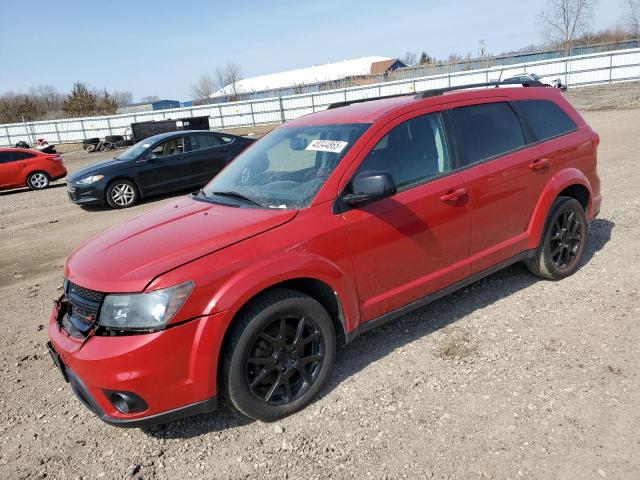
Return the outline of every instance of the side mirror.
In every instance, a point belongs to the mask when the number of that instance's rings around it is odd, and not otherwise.
[[[366,172],[355,177],[352,181],[353,193],[346,195],[343,199],[346,204],[352,207],[358,207],[374,201],[394,195],[397,190],[395,183],[391,175],[386,172]]]
[[[290,148],[295,151],[298,151],[306,149],[308,145],[307,139],[303,137],[296,137],[298,136],[290,138]]]

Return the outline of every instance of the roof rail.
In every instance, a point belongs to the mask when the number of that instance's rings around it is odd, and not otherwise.
[[[331,109],[338,108],[346,106],[357,103],[363,103],[365,102],[379,100],[393,98],[414,95],[414,93],[407,93],[405,94],[400,94],[385,96],[369,97],[367,98],[350,100],[333,103],[328,106],[327,109]]]
[[[539,81],[532,80],[530,81],[503,81],[480,83],[461,85],[449,87],[428,90],[416,93],[411,93],[383,96],[372,97],[338,102],[330,104],[327,109],[339,108],[353,104],[384,99],[394,98],[406,96],[413,96],[417,99],[423,99],[441,95],[447,92],[451,91],[487,87],[498,87],[503,85],[507,85],[511,86],[520,84],[524,87],[545,87],[546,85]]]
[[[510,81],[505,81],[486,82],[454,86],[436,89],[428,90],[415,94],[415,98],[422,99],[440,95],[447,92],[451,91],[487,87],[494,87],[496,88],[503,85],[507,85],[511,86],[520,84],[523,87],[546,87],[542,82],[536,80],[526,81]]]

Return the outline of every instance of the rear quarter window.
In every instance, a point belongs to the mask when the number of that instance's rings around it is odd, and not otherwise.
[[[531,130],[537,141],[542,141],[574,131],[577,127],[571,118],[557,105],[554,102],[546,100],[520,100],[512,102],[513,107]]]
[[[35,157],[35,154],[34,154],[27,152],[13,152],[13,159],[16,160],[22,160],[31,158]]]

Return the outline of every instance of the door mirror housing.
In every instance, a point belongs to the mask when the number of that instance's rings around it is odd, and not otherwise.
[[[366,173],[358,175],[352,180],[353,193],[345,195],[343,199],[344,203],[352,207],[358,207],[380,199],[389,197],[395,194],[397,190],[393,177],[388,172],[366,172]]]
[[[297,137],[292,137],[289,142],[290,144],[290,148],[297,151],[304,150],[307,148],[308,144],[307,139],[303,137],[301,137],[295,136]]]

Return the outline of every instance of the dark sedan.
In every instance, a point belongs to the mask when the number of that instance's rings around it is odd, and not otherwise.
[[[197,187],[203,186],[237,155],[256,140],[249,138],[207,131],[180,131],[160,134],[147,138],[131,147],[114,159],[93,165],[67,177],[67,187],[70,200],[79,205],[108,205],[114,208],[124,208],[132,206],[141,198]]]

